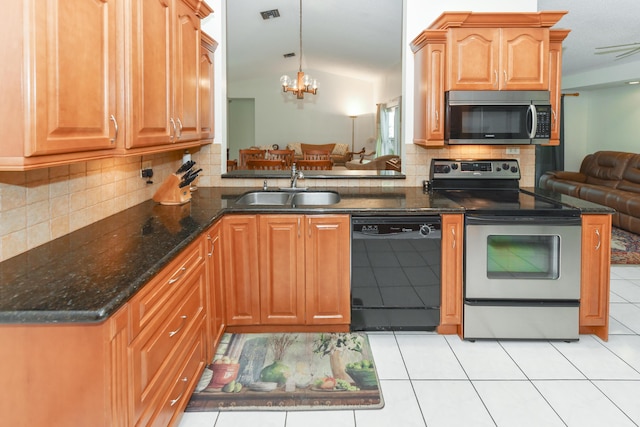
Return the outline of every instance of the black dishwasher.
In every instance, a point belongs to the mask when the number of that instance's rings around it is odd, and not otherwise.
[[[440,307],[441,220],[438,215],[422,216],[352,216],[351,226],[352,230],[351,311],[351,331],[389,330],[434,330],[439,323]]]

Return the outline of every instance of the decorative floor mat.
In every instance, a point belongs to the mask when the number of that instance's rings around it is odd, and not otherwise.
[[[640,236],[637,235],[624,230],[613,227],[612,229],[611,242],[611,264],[640,264]]]
[[[256,410],[297,410],[378,409],[384,406],[383,399],[375,366],[366,333],[288,333],[264,334],[225,334],[221,340],[212,363],[205,370],[185,411]]]

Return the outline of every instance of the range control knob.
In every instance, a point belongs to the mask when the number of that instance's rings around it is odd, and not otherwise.
[[[511,170],[512,173],[514,173],[518,172],[518,170],[516,166],[512,166],[510,170]]]
[[[451,167],[453,170],[457,170],[458,169],[458,165],[457,163],[453,163],[452,162]]]
[[[433,231],[433,227],[429,224],[424,224],[420,226],[420,234],[423,236],[427,236]]]
[[[502,169],[507,170],[509,170],[509,164],[507,163],[503,163],[502,165]]]
[[[451,170],[450,166],[448,165],[444,165],[442,169],[443,173],[449,173]]]

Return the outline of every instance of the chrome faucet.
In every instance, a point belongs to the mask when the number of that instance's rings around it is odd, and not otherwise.
[[[296,162],[292,163],[291,174],[291,184],[290,188],[296,188],[298,178],[299,179],[304,179],[304,175],[303,175],[302,171],[298,170],[296,166]]]

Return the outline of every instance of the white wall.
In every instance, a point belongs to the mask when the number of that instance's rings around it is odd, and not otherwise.
[[[601,150],[626,151],[640,153],[640,134],[638,127],[640,120],[640,85],[622,85],[607,88],[581,89],[578,97],[565,97],[565,170],[578,171],[581,162],[585,155]]]
[[[301,142],[319,144],[335,142],[351,144],[352,130],[352,122],[349,116],[356,115],[355,148],[361,147],[368,138],[375,134],[375,120],[374,83],[320,72],[312,69],[303,70],[320,82],[317,95],[306,94],[301,103],[293,94],[283,92],[279,83],[280,75],[266,75],[261,79],[240,81],[227,86],[227,95],[231,98],[244,98],[251,97],[255,99],[255,141],[258,146],[277,144],[283,149],[289,142]],[[296,70],[292,69],[288,74],[293,78]]]

